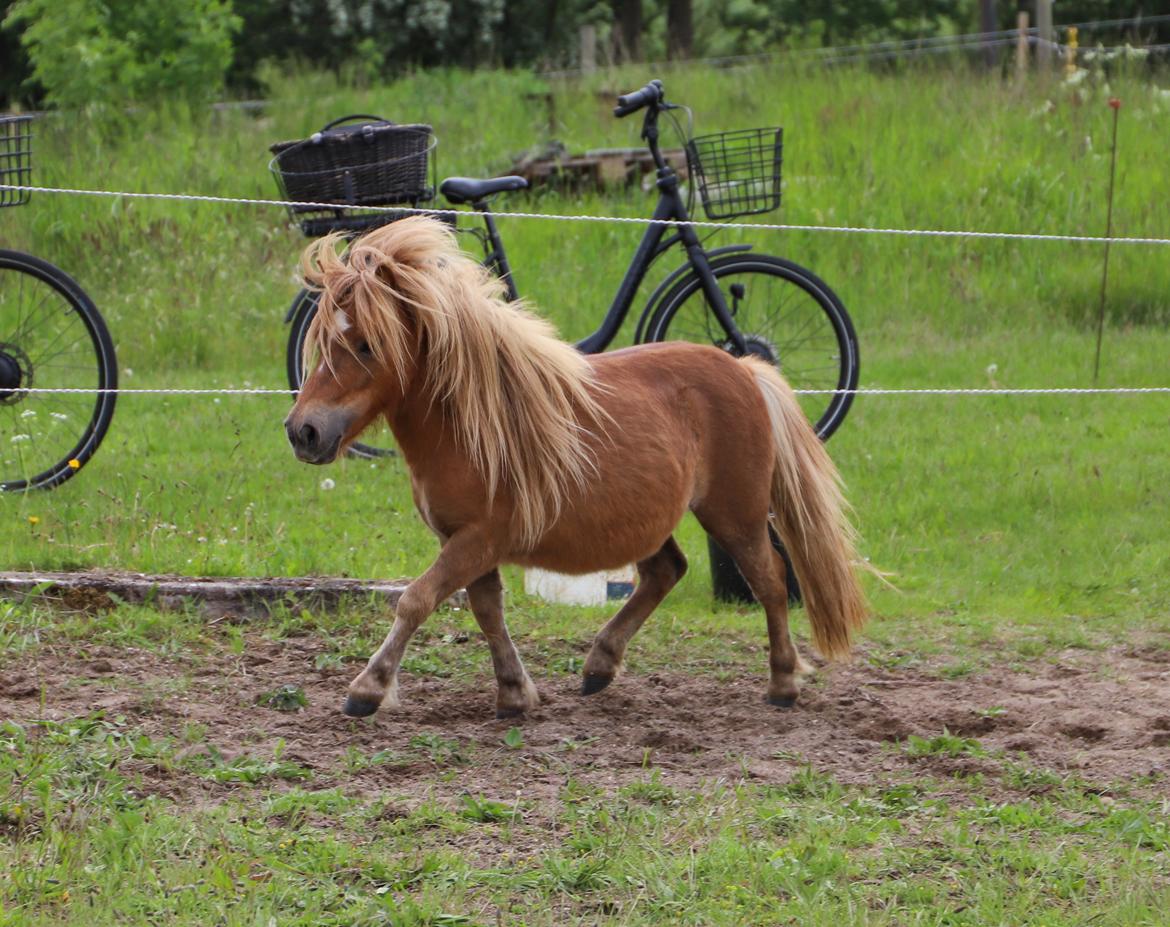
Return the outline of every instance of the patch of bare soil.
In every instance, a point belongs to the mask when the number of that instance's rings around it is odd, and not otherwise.
[[[226,757],[281,758],[313,770],[312,788],[340,785],[352,792],[421,798],[479,794],[497,798],[553,799],[569,779],[610,789],[643,777],[656,768],[664,784],[695,789],[716,780],[784,784],[806,764],[847,784],[873,785],[982,772],[998,791],[1024,788],[1007,777],[1002,758],[932,753],[921,757],[897,745],[911,735],[935,737],[944,731],[977,739],[989,751],[1003,750],[1034,769],[1075,774],[1103,790],[1150,776],[1135,787],[1165,792],[1170,771],[1170,653],[1156,648],[1064,653],[1016,671],[1000,670],[948,681],[921,670],[875,668],[860,658],[853,664],[823,667],[807,683],[797,708],[783,712],[763,704],[763,667],[734,681],[670,672],[621,676],[609,689],[585,699],[578,695],[579,678],[563,674],[535,676],[544,704],[522,722],[523,746],[510,750],[502,739],[514,722],[494,720],[494,680],[402,676],[400,711],[383,710],[370,721],[350,721],[339,712],[348,680],[360,667],[315,669],[315,659],[327,646],[312,636],[273,643],[254,636],[241,656],[217,650],[190,666],[141,651],[91,650],[84,662],[67,667],[44,656],[0,670],[0,720],[65,719],[103,710],[155,737],[177,736],[189,722],[205,726],[207,741],[185,749],[204,750],[211,743]],[[145,791],[188,801],[216,802],[240,786],[221,785],[195,773],[135,763]],[[309,705],[293,714],[257,705],[258,697],[287,683],[303,687]],[[455,758],[410,742],[422,733],[458,742]],[[394,762],[355,763],[358,755],[393,751]]]

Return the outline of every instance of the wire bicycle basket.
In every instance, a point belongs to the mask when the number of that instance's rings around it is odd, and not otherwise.
[[[307,139],[276,143],[269,148],[274,156],[269,165],[283,198],[299,203],[288,207],[290,216],[308,237],[316,237],[332,231],[355,231],[383,224],[403,215],[391,212],[361,213],[361,207],[403,206],[413,208],[433,198],[435,188],[431,155],[437,144],[430,125],[420,124],[400,125],[375,116],[355,115],[332,121]]]
[[[782,128],[770,127],[725,132],[691,138],[687,143],[686,150],[690,175],[700,194],[704,209],[709,219],[720,220],[768,212],[779,208],[781,195]]]
[[[0,184],[26,186],[31,183],[32,134],[31,127],[33,116],[29,115],[0,116]],[[31,191],[23,190],[0,189],[0,207],[23,205],[29,201]]]

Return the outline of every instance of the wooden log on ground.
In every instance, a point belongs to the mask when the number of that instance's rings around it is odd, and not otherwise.
[[[88,572],[0,572],[0,596],[18,599],[32,597],[70,609],[94,611],[112,608],[122,602],[151,605],[165,611],[195,606],[210,618],[247,618],[265,617],[278,607],[317,610],[335,610],[346,604],[368,603],[389,610],[394,608],[409,580],[387,581],[326,577],[283,578],[196,577],[101,571]],[[461,592],[450,601],[462,605],[466,596]]]

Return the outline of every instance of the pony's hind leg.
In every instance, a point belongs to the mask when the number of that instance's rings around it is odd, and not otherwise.
[[[498,686],[496,718],[514,717],[534,708],[539,704],[539,694],[527,673],[507,630],[503,614],[503,586],[498,569],[494,569],[467,586],[468,599],[474,615],[489,645]]]
[[[373,714],[384,701],[397,706],[397,675],[406,645],[417,629],[439,604],[459,589],[466,586],[495,566],[494,554],[481,531],[473,527],[459,530],[447,540],[434,563],[404,591],[397,604],[395,620],[389,633],[381,646],[369,660],[366,668],[351,683],[343,711],[350,717],[363,717]]]
[[[783,708],[793,707],[799,693],[799,674],[810,672],[810,668],[801,658],[789,633],[786,571],[782,557],[772,544],[769,532],[764,528],[747,539],[716,535],[716,541],[728,551],[757,599],[765,610],[769,640],[769,663],[770,677],[766,699],[769,704]]]
[[[600,691],[612,682],[620,666],[629,641],[649,615],[687,571],[687,561],[672,535],[655,554],[637,564],[639,582],[630,598],[610,621],[599,632],[585,662],[582,694],[587,695]]]

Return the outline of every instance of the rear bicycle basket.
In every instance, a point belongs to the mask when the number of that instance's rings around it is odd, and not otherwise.
[[[312,238],[332,231],[353,231],[401,217],[404,213],[363,213],[358,207],[416,206],[433,198],[434,188],[430,156],[437,143],[429,124],[399,125],[368,117],[373,121],[335,128],[334,123],[304,140],[277,143],[269,147],[274,156],[269,165],[284,199],[296,203],[288,207],[291,218]]]
[[[698,188],[706,214],[712,221],[768,212],[779,207],[781,195],[782,128],[771,127],[731,131],[696,137],[689,140],[686,147],[690,175]]]
[[[0,116],[0,184],[20,186],[28,186],[31,182],[31,172],[32,138],[31,125],[34,117],[30,115]],[[31,191],[4,189],[0,188],[0,207],[17,206],[28,202]]]

